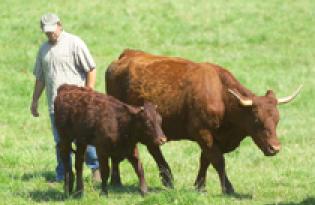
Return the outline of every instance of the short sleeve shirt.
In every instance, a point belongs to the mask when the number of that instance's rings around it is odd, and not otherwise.
[[[57,90],[59,86],[65,83],[70,84],[81,86],[85,86],[86,80],[86,74],[90,71],[96,67],[95,63],[85,43],[78,37],[69,33],[62,31],[58,39],[57,43],[53,45],[47,42],[42,45],[38,52],[33,72],[37,79],[41,81],[45,84],[49,111],[50,113],[54,113],[54,100],[57,94]]]

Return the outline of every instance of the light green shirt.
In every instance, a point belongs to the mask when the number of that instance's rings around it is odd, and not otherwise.
[[[69,33],[62,31],[58,39],[57,43],[53,45],[47,42],[43,43],[38,52],[37,58],[33,72],[37,79],[43,82],[45,85],[49,111],[50,113],[54,113],[54,100],[57,94],[57,90],[59,86],[65,83],[70,84],[81,86],[85,86],[86,80],[86,74],[94,68],[96,67],[95,63],[85,43],[78,37]]]

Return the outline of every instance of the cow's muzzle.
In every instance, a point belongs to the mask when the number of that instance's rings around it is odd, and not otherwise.
[[[266,151],[263,153],[267,156],[273,156],[277,154],[280,150],[281,146],[282,145],[279,144],[275,145],[268,145]]]

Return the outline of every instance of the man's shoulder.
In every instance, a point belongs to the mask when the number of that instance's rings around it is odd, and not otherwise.
[[[67,40],[71,40],[71,41],[76,43],[77,42],[81,42],[82,41],[80,37],[74,34],[63,31],[63,34],[66,39],[67,37]]]

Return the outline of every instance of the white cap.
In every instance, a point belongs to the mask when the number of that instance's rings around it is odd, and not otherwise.
[[[59,18],[56,14],[50,13],[48,13],[44,15],[41,18],[41,27],[43,32],[55,32],[57,28],[57,23],[61,21],[60,20]]]

